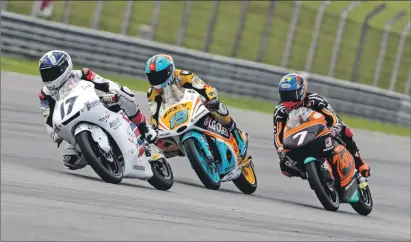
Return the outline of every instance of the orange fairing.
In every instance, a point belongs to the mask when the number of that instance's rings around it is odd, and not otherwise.
[[[343,187],[349,184],[353,175],[355,169],[355,165],[353,157],[345,147],[341,145],[337,145],[334,149],[334,157],[333,155],[332,161],[337,173],[340,178],[340,186]]]
[[[300,125],[294,128],[292,128],[287,125],[286,126],[284,131],[284,135],[283,139],[285,139],[290,136],[298,132],[307,128],[315,125],[320,124],[326,125],[327,124],[325,119],[323,115],[322,114],[315,111],[312,111],[312,112],[309,116],[307,121],[306,121]],[[317,137],[321,136],[329,132],[329,130],[328,129],[324,129]]]

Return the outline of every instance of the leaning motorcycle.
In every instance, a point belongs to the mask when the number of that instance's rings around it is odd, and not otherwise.
[[[350,152],[346,149],[343,140],[339,137],[332,137],[330,131],[327,127],[325,117],[320,113],[304,107],[291,111],[284,132],[283,144],[287,160],[285,164],[300,172],[302,178],[308,180],[310,186],[325,209],[331,211],[337,211],[339,207],[340,203],[349,203],[358,214],[367,215],[371,213],[373,206],[373,202],[367,179],[360,174],[355,168],[355,164],[354,159]]]
[[[77,80],[69,78],[59,90],[59,97],[55,104],[53,117],[52,121],[54,130],[59,136],[72,145],[82,153],[89,166],[106,182],[116,184],[120,183],[123,178],[137,178],[142,180],[146,180],[154,187],[160,190],[167,190],[171,188],[174,182],[173,173],[171,168],[161,150],[153,144],[149,144],[143,140],[136,125],[130,121],[124,111],[119,109],[114,111],[108,108],[100,99],[95,91],[93,83],[82,80]]]
[[[161,105],[158,120],[159,138],[161,142],[169,147],[171,146],[176,147],[179,152],[188,157],[192,167],[203,184],[206,188],[215,190],[219,189],[221,182],[232,181],[240,191],[246,194],[250,194],[256,191],[257,185],[257,181],[251,156],[241,157],[239,147],[233,135],[219,122],[214,117],[204,105],[202,97],[195,91],[190,89],[186,89],[176,85],[168,85],[164,91],[164,100]],[[245,144],[246,149],[249,144]]]

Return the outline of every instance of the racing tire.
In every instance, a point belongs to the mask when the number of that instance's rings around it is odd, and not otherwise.
[[[356,188],[358,189],[359,197],[359,201],[356,203],[352,203],[351,205],[352,207],[358,214],[366,216],[370,214],[373,208],[373,202],[370,190],[368,185],[367,184],[366,188]]]
[[[123,177],[123,171],[121,166],[115,155],[113,153],[114,161],[115,165],[118,169],[117,173],[114,173],[108,170],[102,163],[101,158],[105,160],[104,156],[99,151],[100,149],[97,144],[93,139],[89,131],[82,131],[76,135],[76,140],[80,148],[80,149],[88,163],[92,168],[104,181],[108,183],[117,184],[121,182]]]
[[[191,164],[197,175],[203,184],[207,189],[215,190],[219,189],[221,182],[219,178],[218,178],[218,182],[216,182],[210,177],[208,173],[204,168],[201,161],[197,155],[195,154],[200,153],[198,154],[202,156],[202,158],[206,163],[206,157],[201,148],[199,150],[200,145],[196,139],[192,138],[189,138],[183,142],[183,146],[185,147],[186,153],[187,156]],[[218,174],[216,175],[219,177]]]
[[[257,178],[255,174],[253,162],[251,160],[250,162],[247,166],[243,167],[241,174],[237,179],[233,180],[233,182],[238,189],[245,194],[251,194],[255,192],[257,188]],[[249,173],[250,174],[246,174],[244,173]]]
[[[316,164],[315,160],[314,162],[311,162],[306,165],[306,170],[308,175],[308,179],[310,186],[314,191],[317,197],[325,209],[329,211],[337,211],[339,208],[339,203],[340,205],[338,192],[337,192],[334,187],[335,200],[337,201],[333,201],[329,195],[326,192],[320,179],[318,175]]]
[[[173,173],[170,165],[167,161],[166,159],[161,159],[159,160],[153,161],[150,163],[153,174],[153,175],[149,180],[148,178],[148,183],[152,185],[155,188],[159,190],[166,191],[170,189],[173,185],[174,181]],[[161,171],[161,167],[167,171],[166,175],[162,169]]]

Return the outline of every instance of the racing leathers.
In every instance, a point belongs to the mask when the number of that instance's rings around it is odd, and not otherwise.
[[[199,93],[205,100],[205,106],[211,111],[212,115],[232,133],[236,140],[238,145],[239,145],[240,155],[244,158],[246,154],[248,134],[239,130],[236,124],[230,115],[228,110],[218,99],[217,90],[211,86],[207,84],[197,76],[191,72],[186,70],[175,69],[171,85],[177,85],[186,89],[192,89]],[[158,131],[158,125],[159,112],[161,105],[164,100],[164,91],[150,87],[147,93],[148,102],[151,115],[151,123],[154,129]],[[168,157],[172,157],[176,155],[183,156],[185,155],[179,150],[169,154]],[[161,145],[158,145],[165,154],[169,152]],[[241,142],[238,140],[241,139]]]
[[[119,84],[107,79],[105,79],[87,68],[83,68],[82,70],[73,70],[69,78],[76,78],[92,82],[95,87],[97,95],[100,97],[101,101],[105,102],[108,107],[113,108],[119,108],[123,110],[129,118],[138,128],[142,136],[149,142],[154,142],[157,136],[155,131],[147,125],[144,115],[139,108],[132,91],[126,87],[119,86]],[[40,105],[43,115],[47,132],[50,136],[59,146],[62,140],[53,129],[52,124],[52,120],[53,112],[58,92],[53,93],[44,85],[39,94],[40,101]],[[74,148],[71,144],[67,143],[65,151],[63,155],[63,164],[68,168],[73,170],[82,168],[87,165],[81,153]]]
[[[316,93],[307,93],[302,106],[309,108],[324,115],[328,125],[333,135],[339,135],[346,144],[346,148],[354,157],[356,167],[363,176],[369,176],[371,172],[369,167],[363,160],[359,152],[359,150],[353,138],[353,134],[349,128],[344,124],[327,101],[323,97]],[[289,112],[280,102],[276,107],[273,115],[274,133],[274,143],[280,158],[280,168],[283,174],[290,177],[293,176],[300,176],[300,173],[287,165],[285,161],[285,154],[282,152],[283,148],[283,133],[287,119],[288,119]]]

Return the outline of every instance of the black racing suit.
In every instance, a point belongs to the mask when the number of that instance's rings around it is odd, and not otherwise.
[[[324,115],[326,120],[329,127],[333,126],[338,123],[342,126],[340,134],[342,139],[346,144],[346,148],[354,157],[355,162],[357,168],[363,164],[359,151],[358,147],[353,139],[353,135],[349,128],[345,125],[332,108],[325,98],[316,93],[307,93],[302,106],[309,108],[320,113]],[[289,112],[282,104],[283,103],[279,102],[275,109],[273,117],[274,131],[274,144],[277,150],[283,146],[283,133],[286,122],[288,118]],[[299,173],[293,169],[287,166],[282,162],[280,162],[280,167],[281,171],[285,171],[295,176],[299,176]]]

